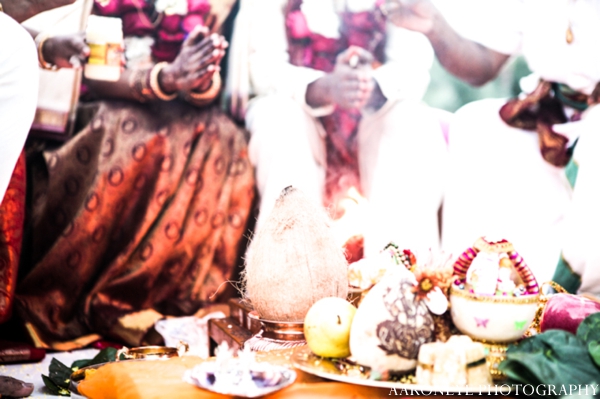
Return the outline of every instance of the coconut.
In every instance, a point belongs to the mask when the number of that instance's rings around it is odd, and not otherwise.
[[[276,321],[301,322],[312,305],[320,299],[333,296],[347,299],[347,262],[342,248],[338,246],[330,228],[330,219],[324,208],[316,204],[297,188],[289,187],[282,191],[271,213],[258,230],[247,251],[245,269],[245,286],[246,294],[261,319]]]
[[[359,364],[370,367],[380,372],[403,372],[416,368],[420,346],[434,340],[434,321],[424,301],[418,300],[412,290],[415,280],[403,272],[391,272],[371,289],[361,302],[353,320],[350,335],[350,349],[353,359]]]

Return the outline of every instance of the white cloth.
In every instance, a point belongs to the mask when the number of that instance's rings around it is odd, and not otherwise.
[[[573,131],[578,130],[579,139],[573,155],[574,160],[579,168],[572,198],[566,213],[562,245],[564,257],[573,271],[579,275],[582,283],[580,291],[600,295],[600,252],[597,248],[600,241],[600,158],[598,154],[600,150],[600,106],[597,105],[587,110],[580,122],[572,123],[562,129],[567,128]]]
[[[537,133],[508,127],[498,116],[499,109],[506,100],[486,100],[466,105],[457,112],[450,127],[449,140],[450,163],[448,188],[444,202],[442,247],[458,255],[480,236],[487,235],[509,239],[532,269],[539,282],[551,280],[562,246],[575,240],[585,231],[572,227],[565,231],[565,216],[571,200],[572,191],[564,174],[564,168],[556,168],[541,159]],[[597,42],[600,37],[600,1],[542,0],[498,0],[482,2],[471,0],[464,0],[477,17],[472,17],[458,29],[462,35],[497,51],[508,54],[523,54],[533,72],[546,80],[563,83],[588,95],[600,80],[600,53]],[[561,126],[555,126],[555,131],[564,130],[572,140],[585,132],[600,133],[600,123],[587,125],[580,129],[570,129],[571,122]],[[590,260],[583,280],[590,280],[593,267],[597,279],[600,275],[600,259]],[[570,22],[574,40],[570,45],[566,41],[566,32]],[[574,193],[574,204],[580,201],[581,194]],[[587,207],[589,217],[599,209]],[[582,139],[577,148],[590,146]],[[565,257],[573,255],[574,249],[565,251]]]
[[[26,140],[35,113],[38,90],[38,68],[37,53],[32,39],[26,31],[15,21],[4,13],[0,13],[0,35],[3,39],[0,43],[0,196],[0,203],[3,198],[17,161]]]
[[[426,107],[417,102],[423,96],[429,81],[429,72],[433,59],[432,47],[423,35],[394,27],[387,25],[386,62],[372,75],[388,100],[382,109],[363,118],[358,131],[359,165],[362,185],[367,201],[360,219],[365,240],[365,256],[378,254],[390,240],[403,247],[419,250],[439,249],[439,228],[437,216],[443,194],[443,176],[446,148],[439,121]],[[317,117],[333,112],[331,106],[314,109],[305,104],[306,86],[324,75],[322,71],[290,65],[286,39],[284,7],[288,0],[247,0],[241,4],[248,33],[247,51],[252,92],[258,96],[251,101],[246,117],[246,124],[251,133],[250,158],[256,169],[256,178],[261,200],[258,229],[262,220],[267,217],[282,189],[290,185],[300,188],[318,203],[322,203],[326,163],[324,130]],[[311,7],[321,6],[328,11],[332,5],[337,12],[349,4],[341,0],[311,1]],[[351,7],[366,7],[365,4],[354,1]]]
[[[500,118],[498,112],[506,99],[490,99],[470,103],[457,111],[450,125],[449,138],[449,175],[443,209],[442,245],[445,250],[458,256],[475,242],[478,237],[505,238],[511,241],[530,267],[540,283],[551,279],[561,251],[562,225],[565,210],[570,200],[570,188],[562,168],[557,168],[544,161],[540,154],[537,133],[509,127]]]
[[[426,107],[413,101],[397,101],[388,103],[375,114],[365,117],[360,124],[358,133],[359,147],[359,164],[361,180],[367,201],[363,205],[364,217],[356,220],[364,222],[362,232],[365,238],[365,256],[373,256],[383,249],[391,240],[404,248],[410,248],[419,252],[439,248],[439,235],[437,214],[443,195],[446,146],[439,124]],[[267,217],[282,189],[291,185],[304,191],[317,203],[321,203],[325,174],[325,156],[324,131],[318,119],[311,115],[310,110],[288,97],[274,95],[252,99],[247,115],[247,126],[251,133],[249,152],[251,162],[255,165],[257,185],[261,198],[258,229],[263,219]]]

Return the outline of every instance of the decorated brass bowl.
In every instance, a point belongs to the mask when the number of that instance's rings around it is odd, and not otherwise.
[[[456,280],[450,290],[451,317],[456,327],[463,333],[476,340],[489,343],[509,343],[520,339],[529,328],[536,314],[539,302],[539,287],[535,278],[525,261],[516,251],[508,240],[491,241],[482,236],[458,258],[453,267]],[[509,275],[516,274],[520,288],[516,290],[516,284]],[[500,282],[513,284],[508,288]]]
[[[521,338],[527,330],[533,320],[537,310],[539,299],[539,294],[516,297],[486,296],[475,294],[459,288],[453,284],[450,292],[451,314],[454,324],[460,331],[476,340],[492,343],[508,343],[513,342]]]

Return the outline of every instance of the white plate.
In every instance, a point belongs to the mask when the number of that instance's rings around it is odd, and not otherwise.
[[[216,393],[243,398],[254,398],[264,396],[280,390],[292,384],[296,378],[296,372],[284,367],[272,365],[265,363],[260,364],[261,370],[252,370],[252,380],[247,385],[239,384],[233,381],[229,383],[219,385],[215,384],[214,370],[216,369],[216,361],[208,361],[202,363],[190,370],[186,371],[184,377],[184,381],[199,387]],[[265,386],[260,381],[265,381],[264,376],[272,381]],[[232,374],[229,378],[235,379],[237,377]]]

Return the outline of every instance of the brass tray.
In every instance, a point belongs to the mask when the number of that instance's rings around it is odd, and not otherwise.
[[[297,347],[291,357],[291,361],[294,367],[304,372],[324,378],[340,382],[379,388],[384,388],[392,390],[401,395],[431,395],[435,393],[448,394],[472,394],[484,395],[501,393],[505,394],[511,392],[511,387],[509,384],[497,385],[493,385],[457,387],[430,386],[396,381],[382,381],[369,379],[369,373],[368,369],[354,364],[350,361],[345,359],[333,359],[323,358],[316,355],[310,350],[308,346]]]

